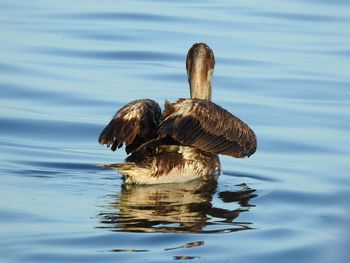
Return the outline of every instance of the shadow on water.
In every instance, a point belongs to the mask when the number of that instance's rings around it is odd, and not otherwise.
[[[256,197],[255,190],[250,188],[246,184],[238,185],[237,191],[218,191],[216,181],[205,182],[199,181],[195,181],[182,185],[159,185],[149,186],[123,185],[120,195],[112,197],[117,199],[113,203],[106,208],[110,211],[103,211],[99,215],[101,225],[97,227],[119,232],[154,232],[177,233],[225,233],[253,229],[251,222],[241,222],[237,220],[241,213],[248,211],[255,206],[250,204],[250,200]],[[227,207],[232,205],[232,209]]]

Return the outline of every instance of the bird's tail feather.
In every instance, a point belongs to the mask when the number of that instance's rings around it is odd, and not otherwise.
[[[127,162],[123,163],[117,163],[107,164],[97,165],[98,167],[105,168],[110,168],[118,171],[122,173],[125,171],[132,170],[136,167],[136,164],[132,162]]]
[[[144,175],[150,174],[151,170],[147,167],[143,167],[133,162],[123,162],[125,163],[121,163],[107,164],[99,165],[99,167],[106,168],[110,168],[115,170],[122,174],[125,178],[126,179],[125,183],[133,183],[138,184],[142,183]]]

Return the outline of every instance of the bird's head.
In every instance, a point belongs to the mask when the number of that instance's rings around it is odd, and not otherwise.
[[[212,96],[212,89],[211,82],[215,64],[215,58],[213,52],[207,44],[203,43],[195,43],[189,50],[187,56],[186,63],[186,67],[190,88],[191,98],[194,98],[211,100]]]

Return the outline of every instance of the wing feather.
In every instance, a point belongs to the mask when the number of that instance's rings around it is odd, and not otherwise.
[[[106,127],[104,128],[99,137],[99,143],[107,145],[107,147],[111,146],[111,149],[114,151],[119,148],[124,144],[126,145],[126,152],[129,153],[133,151],[143,143],[153,138],[157,128],[162,118],[160,106],[155,101],[147,99],[142,99],[133,101],[127,104],[118,111]]]
[[[248,125],[221,107],[214,103],[207,100],[195,99],[180,99],[172,104],[166,101],[163,119],[159,126],[157,139],[160,140],[163,138],[170,137],[181,144],[195,147],[201,150],[218,154],[223,154],[236,157],[248,157],[256,151],[256,137],[254,132],[250,129]]]

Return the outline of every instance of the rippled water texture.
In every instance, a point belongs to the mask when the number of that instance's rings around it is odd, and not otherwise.
[[[195,262],[348,262],[350,239],[349,115],[350,83],[350,3],[344,0],[266,1],[159,1],[155,0],[125,1],[15,1],[0,1],[0,218],[0,262],[165,262],[189,260]],[[216,54],[213,100],[246,121],[257,133],[259,150],[249,159],[221,158],[224,173],[217,182],[208,183],[194,182],[184,185],[138,187],[124,186],[120,175],[113,171],[97,168],[98,164],[120,162],[126,157],[122,150],[114,153],[97,144],[98,134],[118,108],[133,99],[149,97],[162,104],[165,98],[171,101],[189,94],[184,64],[186,52],[194,42],[208,42]]]

